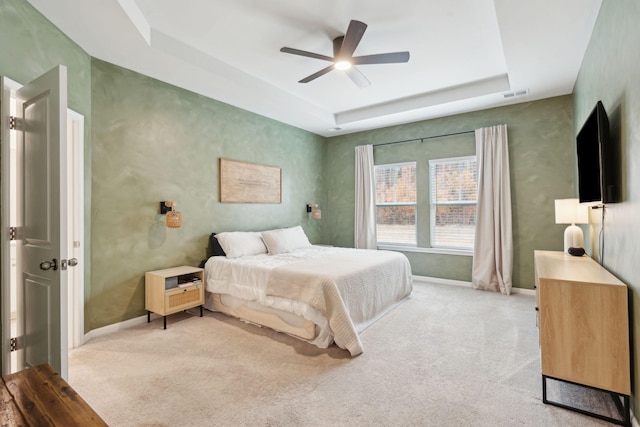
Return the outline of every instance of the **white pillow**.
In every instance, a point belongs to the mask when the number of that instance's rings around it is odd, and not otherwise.
[[[225,232],[216,234],[217,239],[225,253],[227,258],[236,258],[244,256],[263,254],[267,253],[267,250],[259,232]]]
[[[269,254],[273,255],[281,253],[286,253],[296,249],[311,246],[311,244],[308,239],[301,226],[294,226],[296,227],[266,231],[262,232],[262,238],[267,248]]]

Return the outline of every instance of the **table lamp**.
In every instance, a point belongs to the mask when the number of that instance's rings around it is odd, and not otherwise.
[[[588,224],[589,220],[588,209],[588,205],[581,205],[578,199],[560,199],[555,201],[555,224],[571,224],[565,229],[564,236],[564,252],[568,253],[570,248],[583,248],[584,241],[583,230],[575,224]]]

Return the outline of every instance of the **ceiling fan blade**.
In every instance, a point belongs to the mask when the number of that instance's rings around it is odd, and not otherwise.
[[[361,40],[364,34],[367,27],[365,23],[358,21],[352,20],[350,23],[344,38],[340,52],[340,56],[347,58],[351,58],[354,52]]]
[[[333,39],[333,52],[334,58],[338,58],[340,55],[341,50],[344,38],[344,36],[340,36]]]
[[[398,52],[378,54],[355,57],[352,58],[352,64],[357,65],[372,64],[395,63],[405,63],[409,61],[410,56],[409,52],[405,51],[403,52]]]
[[[334,65],[333,64],[329,66],[305,78],[299,81],[299,83],[307,83],[329,72],[334,69]]]
[[[305,51],[287,47],[283,47],[279,50],[282,52],[301,56],[307,57],[324,60],[332,62],[334,61],[334,58],[328,56]]]
[[[369,80],[356,68],[352,66],[352,67],[344,71],[346,72],[346,73],[349,77],[358,87],[363,88],[368,86],[371,84]]]

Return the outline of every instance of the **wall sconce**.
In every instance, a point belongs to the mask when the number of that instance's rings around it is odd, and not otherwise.
[[[177,205],[171,201],[160,201],[160,213],[167,216],[165,218],[166,222],[166,226],[170,228],[177,228],[181,227],[182,223],[182,216],[181,212],[175,210]]]
[[[311,218],[315,220],[320,220],[321,218],[321,211],[318,207],[318,204],[307,204],[307,213],[311,213]]]

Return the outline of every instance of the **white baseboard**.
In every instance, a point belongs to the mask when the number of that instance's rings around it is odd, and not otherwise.
[[[84,343],[88,342],[90,339],[107,334],[129,328],[136,325],[142,324],[147,322],[147,315],[144,315],[117,323],[109,325],[90,331],[84,335],[83,342]],[[151,312],[151,321],[155,317],[163,317]]]
[[[100,336],[125,329],[145,322],[147,321],[147,315],[137,317],[121,322],[109,325],[96,329],[90,331],[86,334],[84,336],[83,342],[86,343],[91,339]]]
[[[412,280],[419,282],[424,282],[440,284],[457,286],[473,288],[471,282],[455,280],[424,276],[420,276],[414,275]],[[531,289],[527,289],[512,287],[511,289],[511,293],[518,293],[528,295],[535,295],[535,290]]]
[[[90,331],[84,335],[83,344],[93,338],[124,329],[146,322],[147,316],[143,315],[138,317],[114,324],[109,325]],[[419,282],[424,282],[457,286],[472,288],[471,282],[423,276],[414,275],[412,280]],[[512,288],[512,293],[520,293],[530,295],[535,295],[535,291],[530,289]]]
[[[421,276],[413,275],[413,280],[419,282],[423,282],[441,284],[456,286],[467,287],[471,288],[472,286],[471,282],[462,281],[425,276]]]
[[[630,412],[631,416],[631,421],[632,427],[640,427],[640,423],[639,423],[637,418],[635,416],[633,411]]]

